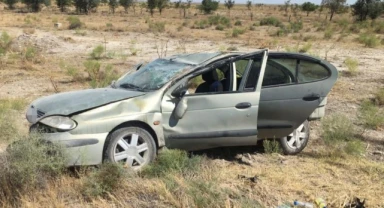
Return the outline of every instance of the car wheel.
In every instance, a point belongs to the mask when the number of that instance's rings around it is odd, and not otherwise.
[[[301,152],[306,146],[308,142],[309,138],[310,129],[309,128],[309,123],[307,120],[302,124],[289,135],[280,139],[280,143],[283,150],[284,154],[290,155],[294,155]]]
[[[144,166],[148,164],[155,159],[156,155],[156,145],[152,136],[148,131],[142,128],[138,127],[128,127],[115,130],[110,136],[109,142],[105,153],[105,157],[108,161],[116,163],[120,163],[135,170],[139,170]]]

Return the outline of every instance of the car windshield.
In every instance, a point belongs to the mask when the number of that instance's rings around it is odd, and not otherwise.
[[[133,89],[141,91],[150,91],[159,89],[167,83],[177,75],[182,73],[191,69],[193,65],[177,62],[172,60],[162,59],[157,59],[144,66],[142,66],[139,70],[124,76],[117,81],[116,86],[122,88]]]

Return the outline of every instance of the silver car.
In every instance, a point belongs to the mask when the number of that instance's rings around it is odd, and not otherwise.
[[[96,165],[105,161],[120,162],[137,170],[155,159],[158,149],[162,147],[198,150],[223,146],[233,146],[256,145],[257,141],[263,139],[278,139],[285,154],[297,154],[306,146],[309,136],[309,121],[323,117],[328,94],[339,76],[335,67],[326,61],[303,54],[276,52],[265,50],[250,53],[200,53],[176,55],[171,57],[157,59],[145,65],[137,65],[136,71],[126,74],[106,88],[92,89],[61,93],[43,97],[33,102],[28,109],[27,118],[31,125],[31,130],[42,132],[46,141],[65,145],[70,157],[69,165]]]

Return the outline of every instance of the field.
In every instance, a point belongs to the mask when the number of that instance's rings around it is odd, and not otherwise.
[[[74,8],[63,14],[55,6],[47,7],[38,13],[22,13],[6,10],[4,4],[0,3],[0,44],[7,52],[3,54],[0,47],[0,186],[0,207],[275,207],[295,200],[310,201],[318,197],[325,199],[331,207],[343,207],[356,197],[366,199],[366,207],[384,207],[384,107],[384,18],[355,24],[350,13],[336,14],[332,21],[325,20],[329,15],[326,11],[307,14],[301,11],[285,13],[276,6],[254,6],[250,12],[245,5],[236,5],[229,13],[223,5],[211,15],[204,15],[192,5],[184,19],[181,10],[174,8],[166,8],[160,16],[157,11],[152,18],[146,9],[137,7],[135,13],[131,10],[127,13],[120,7],[111,15],[108,6],[100,6],[96,12],[86,15],[73,15]],[[298,156],[282,156],[272,142],[249,148],[224,148],[194,153],[188,156],[182,151],[165,151],[160,154],[159,161],[142,173],[128,173],[114,166],[107,167],[53,171],[53,166],[42,166],[24,158],[16,161],[21,175],[2,176],[15,161],[6,158],[5,148],[8,144],[27,135],[28,129],[25,113],[28,103],[42,96],[60,92],[103,86],[132,68],[135,64],[174,54],[207,51],[225,51],[229,50],[252,51],[266,47],[273,51],[290,51],[307,53],[327,60],[338,68],[340,77],[329,95],[325,118],[321,121],[311,122],[311,136],[308,146]],[[266,17],[276,17],[279,27],[262,23]],[[6,181],[18,180],[21,176],[24,185],[14,186]],[[99,72],[92,72],[92,63],[100,62]],[[68,29],[76,23],[80,23],[73,29]],[[225,20],[215,22],[214,17]]]

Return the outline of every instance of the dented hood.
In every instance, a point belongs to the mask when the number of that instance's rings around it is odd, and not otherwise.
[[[52,115],[70,115],[79,112],[91,109],[114,102],[134,97],[140,96],[145,94],[145,92],[133,91],[128,90],[124,89],[106,88],[101,88],[97,89],[91,89],[76,91],[61,93],[43,97],[36,100],[30,105],[27,114],[27,118],[30,123],[34,123],[40,119],[47,116]]]

